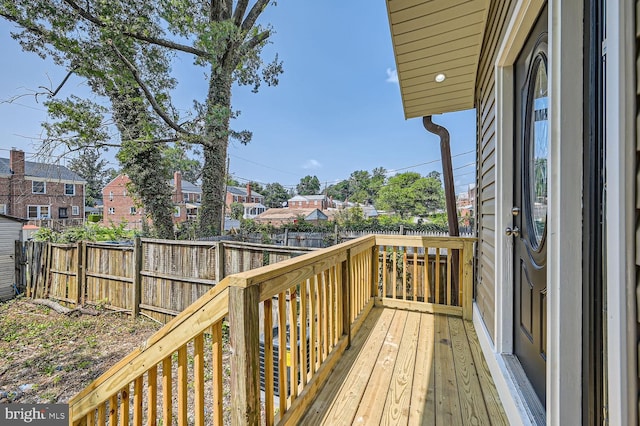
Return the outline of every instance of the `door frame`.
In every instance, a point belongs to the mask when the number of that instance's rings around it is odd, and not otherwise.
[[[549,298],[547,317],[547,410],[543,414],[547,424],[574,424],[582,413],[581,398],[582,321],[576,321],[582,314],[582,187],[583,99],[582,72],[575,72],[583,69],[583,0],[550,0],[548,4],[549,22],[549,50],[550,134],[549,216],[547,226],[548,261],[547,280]],[[488,361],[507,414],[511,420],[527,424],[536,423],[535,412],[540,408],[532,407],[523,390],[524,385],[511,370],[505,357],[513,353],[513,282],[513,241],[504,235],[504,229],[512,224],[513,191],[513,139],[514,63],[545,2],[541,0],[518,0],[515,6],[496,59],[496,218],[495,238],[496,280],[495,323],[485,325],[494,328],[495,342],[491,341],[479,312],[475,309],[474,318],[483,350],[493,352]]]
[[[636,255],[635,192],[637,185],[635,172],[636,136],[635,98],[636,94],[635,69],[635,23],[636,13],[634,1],[607,0],[605,4],[607,33],[605,43],[606,49],[605,82],[606,86],[605,103],[606,112],[605,141],[606,196],[605,201],[606,216],[605,245],[606,268],[605,283],[607,306],[606,326],[607,350],[607,383],[609,424],[636,424],[638,420],[637,382],[638,378],[636,335]]]

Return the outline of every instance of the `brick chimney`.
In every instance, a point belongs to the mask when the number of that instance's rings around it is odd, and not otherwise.
[[[181,172],[179,171],[175,171],[174,174],[174,201],[175,203],[179,203],[183,201],[182,187],[182,183]]]
[[[247,183],[246,187],[247,197],[247,202],[250,203],[251,201],[251,187],[250,183]]]
[[[24,177],[25,171],[25,158],[23,150],[17,150],[16,148],[12,148],[10,152],[10,157],[9,166],[14,176],[19,177]]]

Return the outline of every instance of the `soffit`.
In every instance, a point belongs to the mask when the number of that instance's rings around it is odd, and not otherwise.
[[[393,46],[405,117],[406,119],[473,108],[476,76],[489,4],[489,0],[386,0]],[[442,82],[436,82],[437,74],[444,74],[447,78]]]

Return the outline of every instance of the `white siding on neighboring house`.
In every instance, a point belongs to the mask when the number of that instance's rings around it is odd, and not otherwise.
[[[6,300],[10,298],[14,295],[13,285],[15,280],[15,262],[14,258],[15,248],[15,241],[20,239],[20,234],[23,223],[7,217],[0,216],[0,300]]]
[[[476,285],[475,299],[488,331],[495,340],[495,290],[496,280],[495,267],[496,263],[495,248],[496,217],[496,85],[495,64],[497,52],[505,32],[514,1],[510,0],[492,2],[489,11],[479,67],[476,94],[478,148],[477,153],[477,203],[478,231]]]

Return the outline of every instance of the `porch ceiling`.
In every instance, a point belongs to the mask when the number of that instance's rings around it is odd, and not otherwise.
[[[467,109],[474,107],[474,89],[482,41],[489,4],[489,0],[386,0],[393,46],[405,117],[406,119]],[[443,82],[436,82],[437,74],[444,74],[445,78]]]

